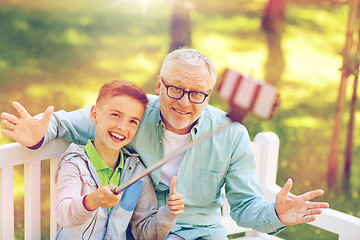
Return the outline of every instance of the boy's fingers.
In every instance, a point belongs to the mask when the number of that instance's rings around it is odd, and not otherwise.
[[[119,202],[120,198],[121,199],[123,192],[122,192],[115,194],[112,192],[110,197],[110,195],[108,196],[114,200],[114,201]]]
[[[184,210],[184,207],[182,206],[169,206],[169,208],[172,213],[173,214],[177,216],[178,215],[182,214]]]
[[[173,211],[173,213],[175,216],[179,216],[179,215],[183,214],[183,210],[176,210],[178,211]]]
[[[184,201],[181,195],[179,198],[173,199],[169,199],[168,204],[170,206],[182,206],[184,205]]]
[[[177,178],[178,177],[174,176],[171,178],[170,187],[170,195],[173,195],[176,191],[176,184]]]
[[[182,194],[176,192],[173,194],[168,196],[170,197],[168,199],[171,201],[182,200],[183,202],[183,198]]]
[[[17,102],[13,102],[12,104],[13,106],[19,114],[21,118],[30,117],[29,113],[26,110],[21,104]]]
[[[183,205],[178,204],[176,205],[171,205],[169,206],[170,210],[182,210],[183,209]]]

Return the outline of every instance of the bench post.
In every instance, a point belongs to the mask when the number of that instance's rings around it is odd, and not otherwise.
[[[257,165],[257,168],[260,168],[259,171],[261,173],[259,176],[260,183],[263,189],[263,193],[265,198],[269,201],[275,201],[275,196],[273,191],[269,191],[268,188],[270,186],[275,186],[276,184],[277,172],[278,162],[279,148],[280,142],[278,137],[275,133],[271,132],[263,132],[256,135],[253,142],[258,143],[261,147],[261,151],[260,161]]]

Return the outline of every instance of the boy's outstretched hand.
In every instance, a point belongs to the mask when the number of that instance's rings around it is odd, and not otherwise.
[[[316,190],[308,192],[298,196],[288,195],[291,189],[293,184],[292,179],[288,179],[281,191],[276,195],[275,209],[279,219],[283,224],[288,225],[292,225],[309,222],[312,222],[316,220],[316,215],[321,214],[322,210],[328,208],[329,204],[325,202],[307,202],[310,200],[323,194],[325,192],[322,190]]]
[[[45,112],[41,119],[37,119],[31,116],[21,104],[17,102],[11,103],[18,113],[20,117],[19,118],[14,115],[5,112],[1,113],[2,123],[7,129],[1,129],[2,134],[18,142],[23,145],[30,147],[37,145],[42,139],[45,135],[49,124],[50,118],[54,110],[53,106],[48,107]]]
[[[169,197],[167,201],[167,204],[172,214],[176,216],[181,215],[183,212],[184,206],[184,202],[182,194],[176,192],[176,187],[175,187],[177,179],[176,175],[175,177],[174,175],[171,180],[170,186],[170,190]]]
[[[84,197],[83,204],[86,209],[90,211],[92,211],[98,208],[98,207],[107,208],[115,206],[121,199],[122,195],[122,192],[116,195],[111,191],[116,187],[110,184],[109,185],[105,185],[98,188],[94,191],[88,194]]]

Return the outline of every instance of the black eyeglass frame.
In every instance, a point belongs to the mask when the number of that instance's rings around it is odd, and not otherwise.
[[[185,95],[183,94],[187,93],[189,101],[195,104],[202,104],[209,95],[205,93],[197,91],[186,91],[178,87],[171,85],[166,84],[164,78],[160,76],[161,80],[162,83],[167,90],[167,93],[168,97],[175,99],[180,99]],[[201,102],[197,102],[193,101],[190,99],[190,94],[192,93],[196,93],[203,94],[204,96],[203,100]],[[179,97],[174,97],[169,95],[169,88],[172,87],[182,91],[182,95]]]

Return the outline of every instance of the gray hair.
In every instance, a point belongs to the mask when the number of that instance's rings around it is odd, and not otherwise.
[[[205,64],[206,64],[209,70],[211,81],[212,79],[212,87],[214,86],[217,78],[217,75],[216,70],[213,64],[209,58],[199,51],[194,49],[190,49],[182,48],[183,49],[178,49],[168,54],[165,58],[162,65],[160,72],[160,76],[167,76],[170,74],[170,70],[174,63],[178,63],[187,65],[196,66],[201,66]]]

